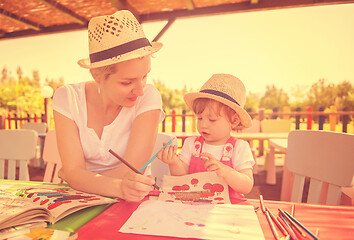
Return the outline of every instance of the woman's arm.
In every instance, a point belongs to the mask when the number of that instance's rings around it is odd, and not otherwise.
[[[131,172],[125,175],[124,179],[120,176],[113,177],[101,174],[91,172],[86,169],[85,162],[77,126],[74,121],[55,111],[54,112],[54,116],[58,148],[62,163],[62,168],[66,181],[74,188],[83,191],[106,196],[123,198],[129,201],[136,201],[140,200],[152,189],[153,179]]]

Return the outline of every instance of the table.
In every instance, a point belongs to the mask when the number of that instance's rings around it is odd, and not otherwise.
[[[287,139],[277,139],[271,138],[268,140],[269,148],[270,148],[268,161],[267,162],[267,172],[266,183],[268,184],[272,184],[272,185],[276,184],[276,175],[275,156],[276,149],[278,152],[286,154],[287,144]],[[284,169],[283,171],[283,183],[284,181]],[[285,166],[285,161],[284,164]]]
[[[294,203],[278,201],[270,201],[264,200],[265,205],[276,216],[278,212],[277,208],[280,208],[290,213],[293,203],[295,207],[294,217],[314,233],[318,228],[320,240],[333,239],[352,239],[354,232],[354,226],[353,222],[354,216],[354,207],[336,206],[322,205],[299,203]],[[78,239],[125,239],[127,240],[132,239],[136,240],[143,239],[187,239],[185,238],[164,237],[158,236],[119,233],[118,231],[121,227],[140,204],[139,202],[130,202],[122,201],[113,205],[90,222],[78,230]],[[256,211],[265,239],[274,239],[274,237],[265,216],[261,210]],[[243,204],[259,206],[259,199],[249,199]]]

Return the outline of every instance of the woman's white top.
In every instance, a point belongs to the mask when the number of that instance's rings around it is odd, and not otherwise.
[[[248,142],[240,139],[237,139],[233,153],[232,158],[233,168],[238,171],[249,168],[252,168],[255,163],[255,161]],[[196,137],[190,137],[185,140],[181,151],[179,154],[180,159],[184,162],[189,166],[193,150],[194,144]],[[224,148],[224,145],[211,145],[204,142],[202,149],[202,153],[209,153],[213,155],[217,160],[220,160],[222,156]]]
[[[164,119],[165,115],[162,106],[161,96],[158,90],[151,84],[147,84],[144,88],[144,95],[137,98],[136,105],[130,108],[123,107],[117,117],[108,125],[103,128],[101,139],[100,140],[93,128],[87,128],[87,112],[85,88],[85,82],[66,85],[57,89],[54,94],[53,99],[52,108],[59,113],[73,120],[76,124],[78,128],[82,147],[86,163],[87,170],[97,173],[115,168],[122,163],[110,153],[109,149],[115,151],[118,155],[123,156],[126,150],[133,122],[137,116],[147,111],[157,109],[161,109],[160,122]],[[71,138],[68,135],[68,140]]]

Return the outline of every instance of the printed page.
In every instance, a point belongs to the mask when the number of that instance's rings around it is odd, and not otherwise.
[[[21,198],[5,191],[0,190],[0,229],[8,228],[12,226],[29,223],[49,221],[50,217],[49,211],[39,206],[34,206],[30,200]]]
[[[32,202],[32,206],[40,206],[46,209],[51,213],[52,217],[49,223],[53,223],[70,214],[84,208],[92,206],[107,204],[116,202],[119,200],[104,197],[97,195],[82,192],[75,190],[70,187],[66,185],[52,184],[32,184],[32,182],[20,182],[17,184],[8,183],[4,183],[1,180],[0,185],[0,189],[4,189],[6,184],[7,186],[6,191],[21,198],[30,200]]]
[[[142,203],[122,227],[119,231],[125,233],[144,234],[151,235],[205,239],[210,239],[214,240],[219,239],[245,239],[249,240],[256,239],[264,239],[263,233],[254,210],[253,206],[225,204],[214,204],[192,205],[174,202],[164,202],[156,200],[149,200]]]
[[[162,191],[159,196],[158,200],[169,202],[178,202],[190,204],[230,204],[230,200],[229,195],[228,186],[224,180],[216,175],[216,173],[212,172],[202,172],[198,173],[190,174],[182,176],[164,176],[163,183],[163,187]]]

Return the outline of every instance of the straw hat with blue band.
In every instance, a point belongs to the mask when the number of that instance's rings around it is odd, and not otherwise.
[[[245,104],[246,100],[246,90],[244,84],[236,77],[232,75],[228,74],[214,74],[201,88],[199,92],[186,94],[184,97],[185,102],[190,109],[193,109],[193,103],[195,99],[200,98],[206,98],[213,99],[222,103],[228,106],[234,110],[240,117],[242,126],[247,128],[252,126],[251,118],[249,114],[243,108]]]
[[[131,12],[126,10],[122,10],[110,15],[95,17],[91,19],[88,26],[89,48],[89,58],[79,60],[78,63],[82,68],[94,68],[101,67],[141,57],[154,53],[161,49],[163,43],[155,42],[150,43],[146,37],[140,24]]]

